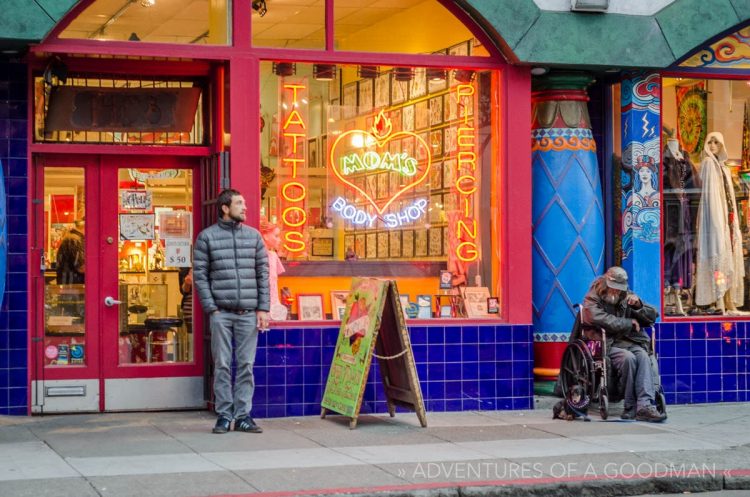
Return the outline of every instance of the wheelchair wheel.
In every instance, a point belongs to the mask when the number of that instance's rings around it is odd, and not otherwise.
[[[563,392],[567,392],[572,385],[581,385],[587,394],[591,395],[594,387],[594,379],[593,362],[589,349],[579,340],[568,345],[564,352],[561,363],[560,380]]]
[[[667,415],[666,402],[665,396],[663,390],[661,386],[659,386],[656,392],[655,398],[656,408],[659,413],[664,415],[666,420]]]
[[[601,386],[599,392],[599,409],[600,415],[602,420],[606,420],[608,417],[609,400],[608,394],[605,387]]]

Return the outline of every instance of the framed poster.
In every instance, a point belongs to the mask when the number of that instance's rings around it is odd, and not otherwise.
[[[457,151],[457,128],[452,126],[445,128],[444,133],[444,154],[447,155],[453,153]]]
[[[426,161],[428,154],[429,148],[420,145],[422,144],[418,141],[415,141],[415,158],[421,162]],[[428,147],[430,146],[429,132],[426,131],[418,135],[427,146]]]
[[[401,109],[397,109],[392,111],[388,113],[389,118],[392,124],[392,133],[401,131],[402,127],[402,116]]]
[[[415,139],[413,136],[409,136],[401,140],[401,152],[405,153],[409,157],[415,157]]]
[[[443,150],[443,134],[442,129],[438,129],[430,132],[429,135],[429,140],[430,150],[433,157],[438,157],[442,155]]]
[[[373,259],[377,258],[377,237],[376,233],[366,233],[366,259]]]
[[[377,232],[377,258],[388,258],[389,254],[389,233],[385,231]]]
[[[446,123],[457,119],[458,99],[457,95],[455,91],[452,91],[444,95],[443,114],[443,119]]]
[[[415,112],[415,130],[423,130],[429,126],[429,103],[426,99],[425,101],[418,102],[414,104]]]
[[[488,317],[487,303],[490,296],[489,291],[487,287],[460,287],[467,313],[467,317],[474,318]]]
[[[404,102],[408,99],[408,95],[409,81],[400,81],[396,80],[392,70],[390,74],[391,79],[390,94],[390,104],[394,106],[400,104]]]
[[[375,108],[388,107],[390,104],[390,80],[391,78],[390,73],[379,75],[375,80],[375,89],[374,106]]]
[[[401,231],[389,231],[389,249],[391,258],[399,258],[401,255]]]
[[[417,301],[418,311],[417,318],[423,319],[427,319],[432,318],[432,295],[417,295]]]
[[[414,257],[414,230],[404,230],[402,233],[401,251],[402,257],[406,258],[410,258]]]
[[[354,117],[357,113],[357,100],[358,96],[357,85],[357,81],[344,85],[342,95],[342,100],[341,104],[342,108],[342,118],[347,119]]]
[[[314,168],[320,167],[319,153],[318,148],[318,142],[317,138],[312,138],[308,140],[307,159],[307,167]]]
[[[449,227],[445,225],[442,229],[443,233],[443,254],[448,255],[450,250],[449,247]]]
[[[423,257],[427,256],[427,228],[420,228],[415,231],[414,254],[415,257]]]
[[[359,108],[358,115],[366,114],[371,112],[373,107],[374,87],[373,79],[367,79],[359,80],[358,91],[358,96],[359,94],[358,103]]]
[[[341,95],[341,78],[338,77],[338,68],[336,72],[337,73],[335,79],[329,81],[329,98],[332,103],[335,99],[338,105],[338,99],[339,99]]]
[[[181,239],[192,239],[192,213],[184,210],[164,210],[159,212],[158,217],[160,238],[163,240],[174,238]]]
[[[346,304],[349,293],[349,291],[331,291],[330,294],[331,299],[332,319],[339,320],[343,319],[344,313],[346,308]]]
[[[500,305],[499,302],[499,298],[497,297],[489,297],[487,300],[487,313],[490,314],[499,314]]]
[[[375,174],[371,174],[365,177],[365,186],[364,190],[368,196],[372,199],[377,198],[377,177]]]
[[[452,279],[453,275],[451,271],[445,270],[441,270],[440,273],[439,288],[442,290],[452,290]]]
[[[446,76],[442,79],[428,80],[427,85],[428,83],[428,92],[432,94],[432,93],[436,93],[442,91],[446,89],[448,85],[448,73],[452,71],[444,69]]]
[[[377,175],[377,199],[387,198],[389,195],[389,190],[388,179],[389,173],[381,173]]]
[[[321,294],[297,294],[297,298],[298,320],[312,321],[313,320],[324,320],[323,307],[323,299]]]
[[[443,184],[445,188],[453,188],[456,177],[457,179],[456,173],[457,159],[450,159],[443,162]]]
[[[430,126],[433,127],[440,125],[443,121],[443,96],[439,96],[429,99],[429,114],[430,115],[429,122]]]
[[[366,257],[366,237],[364,233],[360,233],[355,235],[354,248],[358,259],[362,259]]]
[[[409,94],[409,98],[413,100],[426,95],[427,91],[426,68],[423,67],[419,68],[414,68],[414,75],[410,83]]]
[[[442,227],[430,227],[428,231],[429,231],[429,248],[428,252],[429,256],[438,256],[442,255],[443,250],[442,235]]]
[[[355,243],[355,236],[352,234],[348,234],[344,236],[344,249],[346,250],[351,247],[355,252],[356,254]]]
[[[402,127],[403,131],[414,131],[414,105],[410,105],[402,108]]]
[[[433,190],[442,188],[442,170],[443,168],[441,162],[434,162],[431,167],[430,176],[430,185]]]
[[[317,256],[332,257],[334,250],[334,238],[323,237],[325,238],[313,238],[312,241],[311,256]]]
[[[152,210],[152,191],[148,190],[121,190],[120,192],[121,206],[123,210]]]
[[[156,237],[154,228],[155,220],[154,214],[119,214],[119,220],[120,238],[123,240],[152,240]]]

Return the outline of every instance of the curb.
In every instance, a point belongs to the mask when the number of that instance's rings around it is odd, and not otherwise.
[[[266,492],[247,494],[230,494],[216,497],[341,497],[482,497],[575,497],[584,496],[601,497],[634,496],[645,494],[674,493],[696,493],[726,490],[750,490],[750,468],[717,472],[703,472],[699,474],[684,476],[665,476],[642,477],[636,476],[602,477],[538,478],[476,482],[431,483],[384,487],[323,489],[280,492]]]

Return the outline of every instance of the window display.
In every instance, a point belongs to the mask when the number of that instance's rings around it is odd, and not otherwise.
[[[748,113],[750,87],[742,81],[714,80],[692,80],[685,78],[664,78],[662,150],[664,234],[663,260],[665,303],[664,314],[669,316],[706,315],[749,316],[747,267],[750,238],[748,191],[750,187],[750,161],[743,159],[750,156],[750,117]],[[650,164],[644,164],[634,174],[635,188],[644,200],[649,196]]]
[[[408,277],[394,265],[408,263],[419,280],[411,290],[415,294],[432,294],[438,290],[440,270],[450,270],[453,276],[451,292],[459,296],[459,288],[480,274],[489,280],[489,263],[481,258],[482,219],[489,223],[489,210],[480,213],[477,204],[482,188],[493,188],[482,180],[483,175],[491,176],[495,163],[492,140],[480,140],[481,133],[492,138],[494,96],[478,105],[480,90],[492,97],[495,86],[491,70],[478,77],[474,71],[453,69],[334,66],[321,81],[319,64],[285,64],[266,62],[261,77],[262,119],[272,126],[261,126],[261,168],[270,171],[261,200],[261,215],[279,226],[281,242],[277,252],[282,260],[298,262],[280,279],[279,287],[289,286],[292,293],[302,293],[309,281],[293,281],[295,268],[305,265],[305,277],[315,277],[325,296],[340,288],[341,282],[327,279],[338,276],[333,266],[314,266],[316,262],[348,261],[353,264],[379,263],[379,271],[368,266],[369,275]],[[325,299],[323,314],[337,319],[334,304]],[[360,275],[354,265],[342,275]],[[294,306],[291,311],[294,316],[301,311]],[[448,80],[448,75],[458,72],[459,76]],[[476,122],[487,123],[479,130]],[[439,308],[432,317],[441,317]]]

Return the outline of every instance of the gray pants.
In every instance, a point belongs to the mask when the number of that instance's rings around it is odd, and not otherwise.
[[[249,415],[252,405],[252,399],[254,388],[253,366],[256,354],[258,334],[255,311],[240,315],[229,312],[221,311],[210,316],[211,336],[211,348],[214,365],[214,382],[215,410],[217,415],[229,419],[241,419]],[[232,345],[233,339],[236,358],[236,375],[233,389],[232,387],[231,369],[233,350]]]
[[[619,387],[624,396],[624,409],[647,407],[654,404],[655,395],[654,378],[649,354],[643,347],[633,344],[625,348],[611,347],[609,353],[612,366],[619,376]]]

